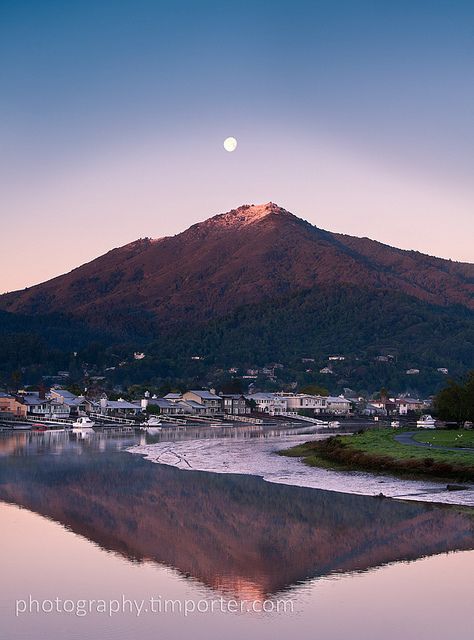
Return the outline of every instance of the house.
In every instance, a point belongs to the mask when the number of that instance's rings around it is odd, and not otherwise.
[[[425,406],[423,401],[419,399],[410,398],[409,396],[405,398],[400,398],[396,400],[396,403],[398,410],[399,415],[406,415],[411,412],[421,411]]]
[[[183,400],[180,402],[176,403],[176,406],[180,408],[183,414],[199,415],[204,416],[209,414],[207,407],[203,404],[200,403],[193,400]]]
[[[223,404],[223,409],[224,413],[232,415],[245,415],[250,413],[251,409],[245,397],[241,394],[220,394]]]
[[[41,418],[50,417],[50,406],[49,408],[50,401],[41,396],[40,392],[22,392],[17,395],[18,401],[26,406],[26,416],[28,417]]]
[[[100,399],[100,412],[105,415],[120,417],[133,417],[138,415],[142,412],[142,408],[140,404],[132,403],[120,398],[116,401],[108,400],[106,396]]]
[[[287,413],[287,400],[278,394],[270,393],[256,393],[254,394],[245,396],[248,401],[253,400],[256,404],[257,411],[261,413],[266,413],[273,416]]]
[[[86,413],[92,411],[92,403],[83,396],[77,396],[71,392],[63,389],[56,389],[52,388],[49,393],[48,396],[55,408],[56,417],[64,417],[84,415]]]
[[[361,411],[361,415],[372,416],[385,416],[386,414],[385,408],[378,403],[367,403]]]
[[[335,355],[331,355],[333,356],[329,356],[328,359],[330,361],[343,361],[345,360],[345,356]]]
[[[176,415],[185,413],[184,408],[177,402],[173,402],[164,398],[153,398],[142,400],[142,408],[145,409],[149,406],[153,406],[158,410],[160,414],[167,415]]]
[[[319,372],[319,373],[324,374],[333,374],[333,372],[331,368],[329,367],[323,367]]]
[[[420,370],[415,368],[411,368],[411,369],[406,370],[406,374],[409,375],[416,375],[420,373]]]
[[[205,407],[207,414],[214,414],[222,412],[222,399],[212,391],[202,390],[191,390],[183,393],[183,401],[193,401]]]
[[[11,414],[11,417],[26,417],[27,413],[27,406],[19,401],[15,396],[6,393],[0,392],[0,413],[4,413]]]
[[[351,411],[351,402],[347,399],[342,396],[335,397],[329,396],[326,398],[327,406],[327,412],[336,415],[348,415]]]
[[[441,367],[436,369],[438,370],[437,371],[445,375],[448,375],[449,372],[447,368]]]
[[[325,413],[327,405],[327,400],[325,396],[319,396],[307,394],[285,393],[279,394],[286,399],[287,405],[287,413],[298,413],[298,411],[304,409],[312,411],[315,413]]]
[[[177,392],[179,393],[169,393],[165,395],[163,399],[164,399],[171,402],[179,402],[181,401],[183,397],[181,393]]]

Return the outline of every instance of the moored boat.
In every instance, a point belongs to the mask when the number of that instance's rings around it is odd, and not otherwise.
[[[436,428],[436,420],[431,415],[427,414],[425,414],[416,422],[417,428],[434,429]]]

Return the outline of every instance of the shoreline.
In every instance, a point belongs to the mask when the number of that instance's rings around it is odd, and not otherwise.
[[[396,432],[392,430],[382,430],[376,433],[363,432],[356,434],[331,437],[322,441],[312,441],[278,452],[282,456],[300,458],[303,463],[311,467],[344,472],[360,471],[376,474],[392,474],[403,479],[410,478],[417,480],[429,480],[437,482],[462,483],[467,489],[471,488],[466,483],[474,483],[474,450],[460,447],[443,447],[422,443],[413,439],[414,431]],[[400,436],[405,436],[404,442]]]
[[[216,439],[212,441],[198,440],[138,445],[125,449],[127,453],[138,455],[145,461],[155,464],[165,465],[183,471],[190,471],[220,475],[224,474],[244,476],[249,475],[260,478],[265,482],[317,489],[329,492],[376,497],[383,493],[386,498],[435,504],[449,504],[472,509],[474,505],[474,488],[456,492],[447,492],[446,483],[437,481],[433,478],[399,478],[388,472],[380,473],[342,469],[335,470],[302,464],[295,455],[287,456],[279,454],[283,450],[303,445],[305,441],[299,443],[293,439],[278,443],[274,442],[248,443]]]

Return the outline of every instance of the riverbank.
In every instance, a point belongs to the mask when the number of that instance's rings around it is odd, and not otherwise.
[[[330,437],[325,440],[307,442],[292,448],[280,451],[280,455],[302,458],[305,463],[311,466],[334,470],[353,471],[366,471],[384,473],[393,473],[398,475],[427,477],[435,479],[446,479],[466,482],[474,480],[474,451],[460,448],[460,440],[465,444],[472,442],[472,432],[456,431],[444,432],[441,439],[444,447],[438,446],[437,433],[416,434],[417,442],[401,442],[396,439],[400,432],[392,429],[366,431],[352,435]],[[425,446],[416,446],[424,442]],[[431,447],[432,442],[437,442]]]

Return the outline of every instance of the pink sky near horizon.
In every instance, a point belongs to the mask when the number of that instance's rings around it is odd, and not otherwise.
[[[3,191],[4,218],[0,259],[0,291],[5,292],[30,286],[69,271],[116,247],[143,237],[160,237],[181,232],[194,223],[242,205],[273,201],[319,227],[332,231],[371,238],[387,244],[464,262],[472,262],[474,258],[471,239],[474,235],[474,188],[413,165],[382,161],[373,150],[349,145],[318,131],[283,130],[275,123],[269,123],[265,129],[253,130],[249,127],[202,126],[200,130],[190,126],[178,134],[160,134],[108,142],[93,148],[79,150],[65,161],[50,162],[26,173],[28,188],[15,181],[5,184]],[[239,142],[238,150],[230,154],[223,150],[222,143],[226,135],[235,135]]]

